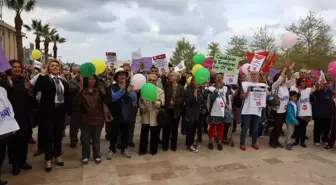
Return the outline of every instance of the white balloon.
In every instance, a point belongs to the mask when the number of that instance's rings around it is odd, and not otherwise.
[[[288,49],[292,49],[296,44],[298,40],[298,38],[296,34],[294,33],[289,32],[284,34],[283,33],[282,40],[284,48]]]
[[[247,63],[241,66],[241,68],[242,72],[246,75],[250,74],[249,73],[249,70],[250,64]]]
[[[142,85],[144,85],[146,82],[146,77],[144,75],[140,74],[135,74],[131,79],[131,84],[134,85],[133,90],[137,90],[141,89]]]

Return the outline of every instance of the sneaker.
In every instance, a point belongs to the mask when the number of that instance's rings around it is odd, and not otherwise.
[[[255,144],[251,146],[256,150],[259,150],[259,146]]]
[[[126,148],[125,150],[121,152],[121,154],[122,156],[127,158],[131,158],[131,157],[128,152]]]
[[[208,149],[213,150],[213,143],[211,142],[209,143],[208,144]]]
[[[334,147],[327,146],[322,149],[324,150],[330,150]]]
[[[222,151],[223,149],[223,147],[221,143],[217,144],[217,147],[219,151]]]
[[[294,147],[290,144],[288,144],[284,147],[288,150],[292,150],[292,147]]]
[[[99,157],[97,158],[95,158],[95,162],[96,164],[100,164],[101,162],[101,158]]]
[[[320,143],[315,143],[316,146],[320,146]]]
[[[107,160],[110,160],[115,157],[115,153],[111,150],[110,149],[107,157]]]
[[[82,160],[82,164],[84,165],[88,165],[89,161],[89,160],[90,159],[86,158]]]
[[[194,145],[192,145],[187,148],[190,152],[198,153],[196,152],[198,152],[197,147],[196,149]]]
[[[246,149],[245,145],[241,145],[240,148],[242,151],[246,151]]]
[[[196,149],[201,148],[201,145],[198,143],[197,143],[193,145]]]

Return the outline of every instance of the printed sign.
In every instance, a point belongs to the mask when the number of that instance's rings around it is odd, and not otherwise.
[[[250,107],[261,108],[267,107],[266,106],[266,95],[267,97],[266,91],[266,87],[264,86],[252,86],[251,89],[250,93],[249,98]]]
[[[136,72],[140,71],[144,72],[142,71],[150,71],[150,69],[152,66],[152,57],[144,57],[140,59],[133,59],[132,62],[132,71]]]
[[[41,67],[41,62],[39,62],[35,60],[34,61],[34,67],[40,69]]]
[[[241,59],[241,57],[232,56],[223,54],[216,54],[215,57],[214,62],[212,67],[212,71],[216,72],[217,73],[233,74],[235,75],[237,70],[238,64]]]
[[[238,76],[239,72],[237,69],[236,74],[231,74],[225,73],[224,76],[223,83],[227,84],[228,85],[233,85],[237,84],[238,80]]]
[[[181,61],[175,68],[174,66],[174,71],[179,72],[180,71],[184,71],[182,70],[186,69],[184,62],[185,61]]]
[[[258,54],[255,54],[251,62],[250,66],[250,70],[253,71],[260,71],[261,68],[265,59],[266,59],[266,56]]]
[[[106,54],[107,64],[110,65],[113,63],[116,63],[117,61],[116,53],[114,52],[106,52]]]
[[[166,55],[164,54],[160,54],[162,55],[153,56],[153,62],[155,66],[156,67],[158,68],[160,72],[168,72],[169,70],[168,61],[167,63]]]

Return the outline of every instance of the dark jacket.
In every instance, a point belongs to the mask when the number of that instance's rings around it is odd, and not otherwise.
[[[179,85],[178,86],[176,90],[175,98],[173,100],[172,99],[173,91],[172,83],[168,82],[168,78],[164,76],[161,77],[163,89],[165,94],[165,103],[164,107],[167,108],[169,107],[171,100],[172,100],[173,101],[174,117],[175,118],[179,118],[182,116],[182,112],[184,103],[184,90],[183,86]]]
[[[333,102],[332,103],[333,92],[329,90],[326,91],[326,92],[322,90],[317,90],[311,95],[313,96],[315,101],[313,102],[312,103],[313,118],[321,119],[322,118],[327,118],[332,116],[333,104],[332,106]]]
[[[17,121],[19,125],[21,130],[26,129],[24,130],[29,130],[32,128],[32,124],[30,121],[34,111],[34,100],[33,96],[30,96],[29,93],[25,87],[25,83],[26,79],[22,76],[18,76],[12,79],[13,85],[12,87],[9,85],[6,77],[0,81],[0,85],[4,88],[6,89],[8,98],[12,105],[15,116],[15,118]]]
[[[198,120],[200,116],[201,106],[203,102],[203,98],[201,93],[198,89],[197,98],[194,96],[194,92],[195,88],[190,86],[188,86],[184,93],[185,107],[185,116],[188,120],[195,121],[193,120]]]
[[[82,125],[95,126],[100,126],[104,124],[105,120],[105,116],[104,112],[103,103],[104,94],[97,88],[98,89],[94,89],[91,93],[88,89],[84,89],[78,93],[75,99],[75,104],[79,107],[80,117],[80,124]]]
[[[36,97],[37,92],[41,92],[41,97],[39,105],[40,105],[41,113],[42,118],[44,121],[50,119],[50,118],[53,113],[53,109],[54,111],[55,104],[56,86],[53,79],[52,79],[47,75],[40,75],[37,80],[34,87],[34,95],[32,96]],[[69,97],[69,87],[68,82],[62,79],[60,79],[64,87],[64,101],[63,105],[64,115],[64,117],[66,113],[69,117],[70,116],[72,115],[71,104]]]
[[[69,81],[69,98],[71,101],[71,107],[73,112],[75,112],[79,110],[79,107],[75,104],[73,100],[74,100],[76,96],[79,92],[80,88],[80,79],[77,77],[73,78],[73,79]]]

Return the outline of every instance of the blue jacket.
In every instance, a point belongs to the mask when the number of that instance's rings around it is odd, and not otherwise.
[[[295,115],[295,109],[294,111],[295,107],[292,104],[290,100],[287,105],[287,109],[285,123],[288,124],[293,124],[297,125],[299,124],[296,118],[297,115]]]

